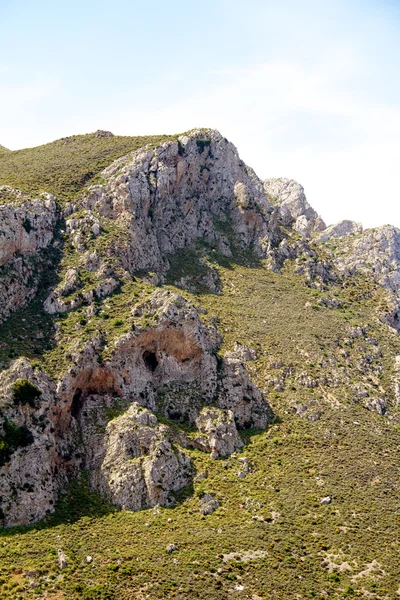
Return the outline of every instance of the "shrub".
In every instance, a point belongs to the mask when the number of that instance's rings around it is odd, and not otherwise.
[[[20,447],[25,447],[31,444],[34,438],[30,430],[25,426],[21,426],[19,427],[12,422],[6,420],[3,425],[4,435],[0,437],[0,466],[1,466],[8,462],[13,452]]]
[[[211,142],[211,140],[196,140],[196,142],[199,154],[202,154],[205,148],[210,146]]]
[[[36,400],[43,394],[39,389],[26,379],[19,379],[12,385],[13,393],[13,398],[16,404],[29,405],[34,409],[36,405]]]

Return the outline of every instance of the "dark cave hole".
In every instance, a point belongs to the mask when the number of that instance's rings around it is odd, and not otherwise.
[[[173,409],[168,411],[168,418],[174,421],[181,422],[182,422],[185,420],[181,412]]]
[[[72,400],[71,409],[71,415],[76,419],[79,415],[83,405],[83,401],[84,399],[82,394],[82,390],[78,387],[75,392]]]
[[[158,361],[155,353],[147,350],[143,353],[143,360],[147,369],[153,373],[156,369],[158,365]]]

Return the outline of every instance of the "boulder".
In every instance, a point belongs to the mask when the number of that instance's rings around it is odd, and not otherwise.
[[[196,420],[196,426],[201,435],[195,438],[195,442],[196,446],[205,451],[211,453],[211,458],[218,458],[226,456],[243,447],[243,443],[239,435],[235,424],[233,412],[229,410],[223,410],[213,407],[206,407],[202,408]]]
[[[124,414],[108,423],[104,442],[105,455],[96,475],[100,491],[113,503],[122,508],[133,510],[155,506],[168,506],[174,503],[173,494],[189,483],[193,474],[189,457],[180,450],[172,445],[168,437],[168,429],[158,423],[157,418],[148,410],[136,404],[132,404]]]

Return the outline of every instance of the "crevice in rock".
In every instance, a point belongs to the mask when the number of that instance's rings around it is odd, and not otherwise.
[[[75,418],[76,419],[78,418],[83,406],[84,397],[83,396],[81,388],[77,388],[74,394],[71,405],[71,416]]]
[[[149,371],[154,372],[155,372],[156,369],[158,365],[158,361],[155,352],[152,352],[147,350],[143,353],[142,357],[146,367]]]

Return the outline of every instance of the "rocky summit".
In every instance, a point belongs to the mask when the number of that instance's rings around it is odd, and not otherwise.
[[[0,146],[0,414],[0,582],[1,598],[114,600],[171,598],[238,599],[368,598],[392,600],[399,596],[400,522],[400,230],[390,225],[364,230],[361,224],[346,220],[328,226],[307,201],[302,185],[285,177],[262,181],[240,158],[235,146],[215,130],[198,129],[175,136],[125,137],[103,131],[67,138],[36,148],[11,152]]]

